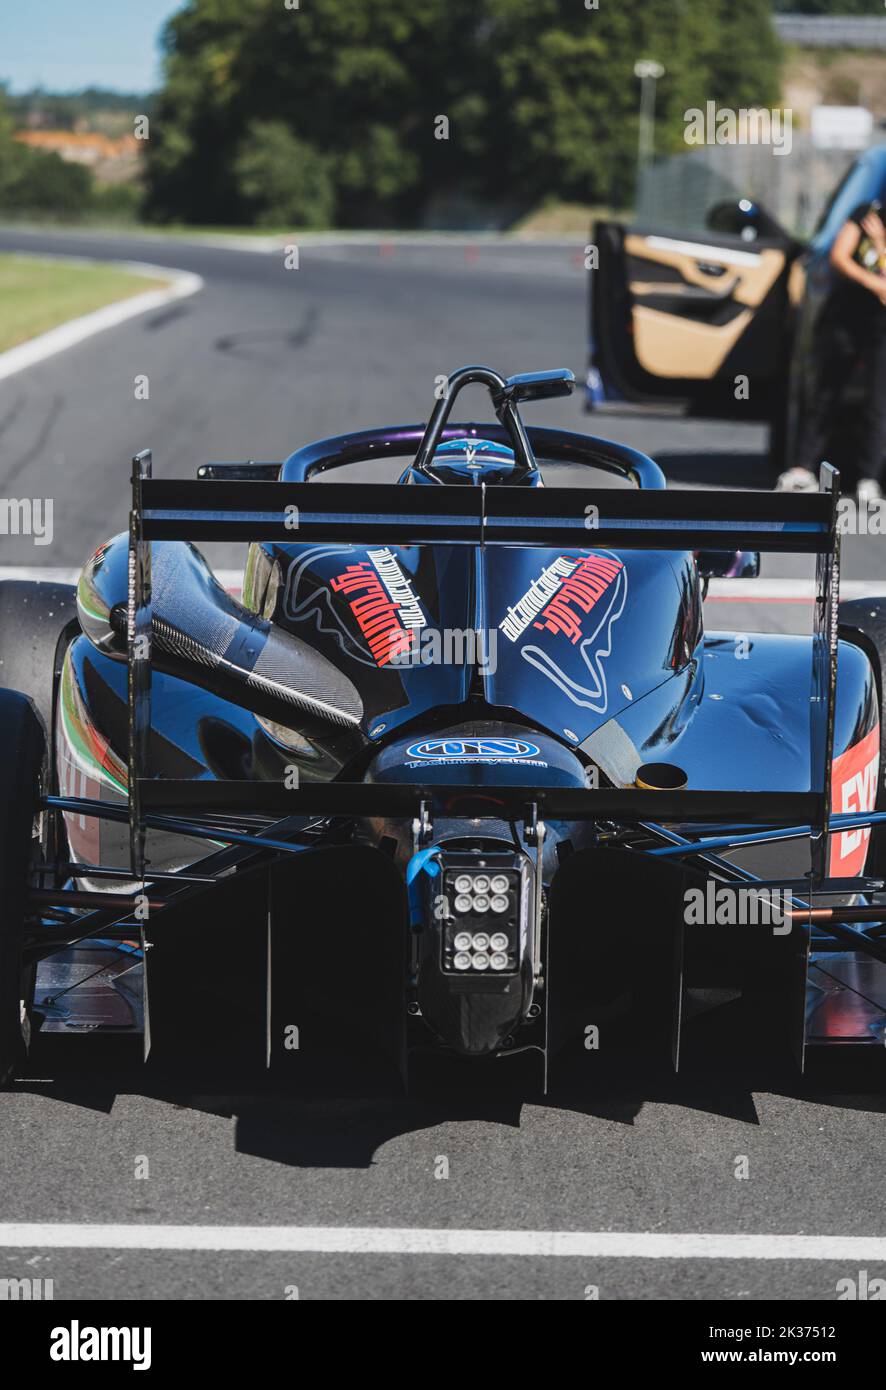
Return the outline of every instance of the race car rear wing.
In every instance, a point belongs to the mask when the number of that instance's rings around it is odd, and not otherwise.
[[[316,484],[260,481],[166,481],[147,475],[135,480],[134,499],[144,540],[321,542],[366,545],[493,545],[658,549],[751,549],[810,554],[827,553],[831,548],[834,502],[831,492],[798,494],[728,491],[567,488],[532,489],[478,486],[409,487],[396,484],[340,483],[322,488]]]
[[[322,542],[365,545],[450,545],[683,550],[739,548],[817,556],[810,719],[812,787],[807,791],[777,793],[681,792],[672,808],[668,793],[593,789],[570,792],[516,788],[552,817],[688,823],[740,818],[754,824],[809,824],[815,879],[825,878],[830,814],[837,656],[837,605],[839,594],[838,472],[823,464],[818,493],[798,495],[736,491],[428,486],[354,483],[329,485],[246,480],[170,481],[152,478],[150,451],[133,459],[128,598],[129,808],[132,873],[143,879],[146,808],[179,810],[183,807],[318,813],[333,815],[385,815],[394,801],[408,816],[423,800],[422,789],[339,783],[290,791],[260,783],[203,782],[191,785],[155,781],[146,774],[151,694],[151,544],[153,540]],[[499,816],[501,809],[494,802],[482,815]]]

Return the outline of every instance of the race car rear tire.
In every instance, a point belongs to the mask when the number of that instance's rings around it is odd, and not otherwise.
[[[875,811],[886,811],[886,598],[846,600],[839,605],[839,637],[861,648],[869,658],[874,672],[879,696],[880,716],[880,765]],[[870,846],[866,864],[866,874],[880,876],[886,875],[886,823],[872,827]]]
[[[31,700],[17,691],[0,690],[0,867],[0,1086],[13,1077],[26,1051],[28,1024],[26,1009],[30,1003],[29,970],[23,962],[24,926],[27,908],[27,892],[34,850],[34,837],[45,752],[45,737]]]
[[[32,700],[47,731],[51,729],[54,673],[60,640],[67,630],[78,631],[75,586],[53,582],[6,580],[0,582],[0,688],[19,691]]]

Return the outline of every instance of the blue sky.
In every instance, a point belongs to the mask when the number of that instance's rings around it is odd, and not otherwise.
[[[158,36],[165,20],[183,5],[185,0],[0,0],[0,82],[7,82],[14,93],[39,85],[53,91],[74,91],[90,85],[135,92],[149,91],[159,80]]]

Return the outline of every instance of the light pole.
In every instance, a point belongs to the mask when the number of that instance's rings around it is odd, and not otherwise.
[[[641,82],[640,114],[639,123],[637,177],[637,190],[639,194],[641,176],[645,165],[652,160],[654,145],[655,84],[665,73],[664,66],[654,60],[645,59],[634,62],[634,74]]]

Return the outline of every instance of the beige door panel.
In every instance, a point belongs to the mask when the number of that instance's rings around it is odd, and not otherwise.
[[[639,365],[650,374],[660,377],[707,380],[713,377],[750,323],[753,316],[751,309],[744,309],[728,323],[720,326],[710,325],[643,306],[635,306],[632,311],[634,351]]]
[[[630,289],[633,296],[646,298],[655,297],[674,299],[682,297],[698,302],[698,297],[694,293],[694,286],[679,282],[665,283],[658,281],[638,281],[630,281]],[[716,288],[710,288],[711,303],[731,299],[738,283],[737,279],[725,283],[721,280],[716,280]]]
[[[715,292],[721,289],[723,277],[707,274],[697,265],[698,260],[721,266],[733,275],[729,290],[732,298],[738,303],[754,309],[761,304],[785,267],[785,253],[772,247],[758,252],[730,250],[663,237],[628,233],[624,240],[624,250],[629,257],[650,261],[676,269],[687,284]],[[645,283],[638,280],[629,284],[633,293],[649,293]],[[673,294],[674,289],[655,282],[655,292]]]

